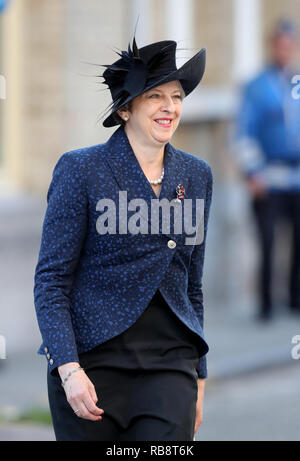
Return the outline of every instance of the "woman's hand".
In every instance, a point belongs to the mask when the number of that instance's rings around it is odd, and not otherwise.
[[[198,394],[196,406],[196,413],[195,422],[194,433],[195,435],[199,427],[203,420],[203,405],[204,397],[205,379],[200,379],[200,377],[197,381],[198,385]]]
[[[95,405],[98,400],[94,385],[83,370],[78,370],[69,376],[64,386],[64,388],[68,402],[78,417],[94,421],[101,419],[101,416],[105,411]],[[81,365],[77,363],[68,363],[58,367],[58,371],[62,380],[64,379],[68,372]]]

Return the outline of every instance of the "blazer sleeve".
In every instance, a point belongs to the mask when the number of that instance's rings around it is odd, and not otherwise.
[[[38,352],[46,354],[50,371],[52,375],[55,368],[65,363],[79,361],[71,318],[69,296],[72,284],[73,276],[79,258],[87,227],[87,196],[83,171],[83,159],[75,152],[67,152],[61,156],[55,166],[47,195],[47,207],[43,224],[41,243],[34,279],[34,299],[37,318],[43,340],[43,344]]]
[[[209,215],[212,197],[213,185],[213,176],[211,168],[207,163],[208,167],[206,194],[206,198],[204,208],[204,235],[202,244],[195,245],[191,256],[191,260],[189,268],[187,293],[198,317],[200,324],[203,330],[204,318],[203,296],[202,285],[202,280],[204,260],[206,239],[207,233]],[[199,378],[207,378],[207,371],[206,354],[200,358],[198,366],[196,368]]]

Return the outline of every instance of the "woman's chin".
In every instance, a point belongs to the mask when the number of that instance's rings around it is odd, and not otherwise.
[[[171,139],[173,132],[173,130],[169,129],[171,130],[165,130],[165,132],[160,132],[156,130],[152,133],[152,137],[158,142],[162,143],[166,143]]]

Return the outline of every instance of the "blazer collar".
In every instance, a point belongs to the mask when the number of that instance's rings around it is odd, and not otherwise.
[[[120,190],[127,191],[127,200],[130,201],[131,199],[140,198],[146,201],[148,206],[148,210],[151,210],[151,199],[157,199],[161,200],[165,198],[169,201],[177,198],[176,189],[180,183],[184,186],[185,190],[184,198],[188,198],[188,176],[186,163],[171,144],[167,143],[165,147],[164,160],[164,176],[159,196],[157,197],[142,169],[133,151],[123,127],[121,125],[113,134],[107,142],[106,159],[119,186]],[[150,222],[150,212],[147,221]]]

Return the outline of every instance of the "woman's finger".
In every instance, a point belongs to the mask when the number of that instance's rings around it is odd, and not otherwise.
[[[90,394],[92,399],[95,404],[97,403],[98,399],[94,385],[91,383],[90,382],[89,388]]]
[[[81,418],[90,420],[95,421],[100,420],[98,419],[102,416],[100,415],[97,416],[89,411],[84,402],[85,401],[79,400],[74,400],[71,405],[74,412],[75,412],[76,416],[81,417]]]
[[[90,413],[96,416],[100,416],[104,413],[103,409],[100,408],[96,406],[92,399],[90,395],[88,395],[83,398],[83,402],[89,412]]]

